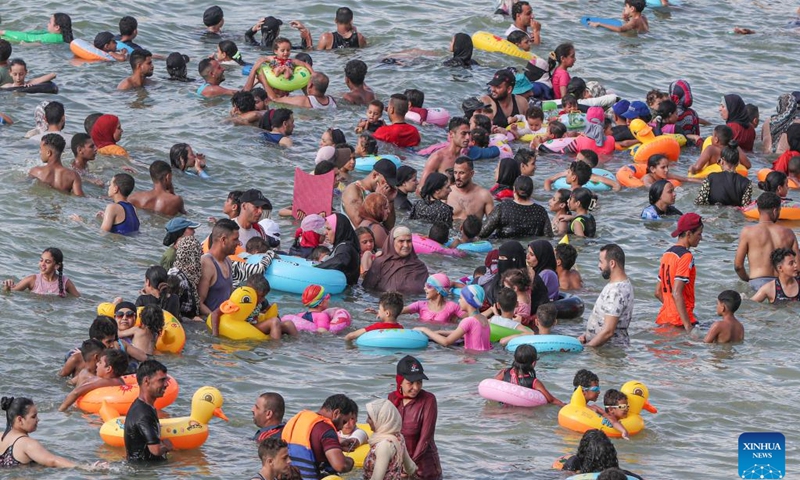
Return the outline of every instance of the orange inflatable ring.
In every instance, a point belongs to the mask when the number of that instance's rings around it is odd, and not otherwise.
[[[671,161],[677,161],[680,155],[680,145],[673,135],[662,135],[649,142],[641,145],[634,149],[630,149],[636,163],[646,163],[652,155],[658,154],[665,155]]]
[[[70,44],[70,49],[75,56],[83,60],[98,61],[114,61],[115,59],[110,55],[108,53],[97,48],[92,44],[82,39],[75,39]]]
[[[762,168],[757,173],[757,179],[760,181],[766,181],[766,176],[774,170],[767,168]],[[800,185],[796,181],[789,177],[788,181],[788,185],[790,189],[800,189]]]
[[[694,174],[688,173],[688,178],[705,178],[712,173],[718,173],[722,172],[722,168],[719,164],[715,163],[716,164],[709,165],[702,169],[701,171]],[[747,177],[749,172],[743,165],[739,164],[736,168],[736,172],[742,176]]]
[[[160,352],[173,353],[181,353],[186,343],[186,334],[180,321],[175,318],[172,314],[163,309],[164,319],[164,327],[156,342],[155,349]],[[100,304],[97,309],[97,314],[114,318],[114,312],[115,304],[107,302]],[[136,326],[141,326],[141,322],[138,317],[141,313],[142,307],[138,307]]]
[[[125,384],[120,386],[116,386],[102,387],[91,391],[79,398],[76,402],[77,407],[83,411],[89,413],[98,413],[104,402],[122,414],[126,414],[131,405],[139,396],[139,387],[137,383],[135,373],[121,377]],[[156,400],[155,404],[155,408],[159,410],[173,403],[177,398],[179,391],[179,386],[176,380],[172,377],[168,375],[169,380],[167,386],[164,396]]]
[[[636,163],[634,164],[629,164],[622,167],[617,171],[616,176],[617,181],[623,186],[630,188],[640,188],[645,186],[641,179],[647,174],[647,163]],[[681,185],[680,181],[673,179],[669,179],[667,180],[676,187]]]
[[[788,200],[781,201],[781,208],[779,216],[779,219],[784,220],[800,221],[800,202]],[[759,220],[759,214],[756,202],[751,203],[751,204],[740,208],[746,218],[750,220]]]

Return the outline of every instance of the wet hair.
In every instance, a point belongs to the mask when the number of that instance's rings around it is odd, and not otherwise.
[[[314,175],[323,175],[337,168],[333,162],[327,160],[323,160],[316,164],[314,171]]]
[[[449,236],[449,227],[445,224],[441,222],[434,222],[431,226],[429,230],[428,237],[438,243],[443,244],[447,243]]]
[[[481,266],[476,267],[473,272],[473,277],[481,276],[486,274],[487,270],[487,266],[479,265]]]
[[[295,59],[306,63],[310,66],[313,67],[313,59],[310,54],[304,52],[300,52],[295,55]]]
[[[563,138],[567,131],[568,130],[565,124],[559,121],[550,121],[548,125],[548,132],[555,138]]]
[[[655,154],[650,156],[647,162],[647,172],[648,174],[652,173],[651,170],[656,168],[660,164],[662,160],[669,160],[666,156],[662,154]]]
[[[470,170],[474,170],[474,163],[472,159],[466,156],[459,156],[461,157],[457,157],[455,161],[455,165],[466,165],[468,166]]]
[[[245,251],[249,254],[261,254],[266,253],[269,249],[269,245],[267,241],[263,238],[259,236],[255,236],[247,241],[245,247]]]
[[[572,198],[580,204],[581,208],[585,209],[589,209],[595,197],[589,189],[580,187],[572,191],[569,198]]]
[[[478,236],[483,226],[483,222],[478,216],[474,215],[468,215],[462,224],[461,229],[464,235],[468,238],[474,238]]]
[[[138,27],[138,22],[134,17],[130,16],[126,16],[121,18],[119,22],[119,31],[122,36],[128,36],[132,35]]]
[[[219,50],[226,54],[227,57],[234,61],[239,65],[245,65],[245,61],[243,60],[240,52],[236,43],[230,40],[224,40],[218,43]]]
[[[733,130],[728,126],[723,124],[715,127],[713,131],[717,137],[720,145],[725,146],[729,145],[734,136]]]
[[[629,478],[626,473],[622,470],[618,468],[607,468],[600,473],[596,478],[596,480],[626,480]]]
[[[567,86],[567,92],[573,95],[576,99],[576,105],[577,103],[577,99],[581,99],[585,97],[587,91],[587,87],[586,83],[582,78],[578,77],[573,77],[569,82]],[[647,121],[649,121],[649,117],[648,115]],[[563,98],[562,103],[563,105]]]
[[[19,58],[14,58],[8,63],[8,67],[10,71],[10,68],[16,65],[21,65],[27,72],[27,65],[25,61],[23,59]]]
[[[256,291],[257,295],[262,295],[266,296],[271,291],[271,287],[268,281],[263,274],[254,274],[247,278],[246,285],[247,286],[252,288]],[[283,412],[281,412],[282,417]]]
[[[44,250],[43,253],[49,253],[53,259],[54,263],[57,265],[56,272],[58,280],[59,297],[65,297],[66,293],[63,280],[63,253],[60,249],[53,247],[49,247]]]
[[[112,180],[118,188],[121,195],[125,197],[129,196],[133,191],[135,187],[135,180],[130,174],[124,173],[120,173],[113,176]]]
[[[243,91],[238,91],[232,95],[231,100],[231,105],[237,108],[241,113],[245,113],[257,110],[256,109],[256,101],[254,96],[251,92]]]
[[[237,209],[241,207],[241,205],[240,198],[243,193],[243,191],[237,190],[232,190],[234,191],[230,191],[226,198],[226,199],[230,199],[235,205]]]
[[[735,313],[739,308],[741,304],[742,299],[740,294],[733,290],[725,290],[718,295],[718,301],[725,306],[726,310],[731,313]]]
[[[535,119],[544,120],[544,113],[542,109],[538,106],[530,106],[525,113],[525,119]]]
[[[376,100],[372,100],[368,105],[370,106],[374,106],[379,107],[382,113],[385,107],[382,101],[375,99]]]
[[[171,166],[165,162],[161,160],[157,160],[152,162],[149,168],[149,172],[151,179],[154,183],[162,183],[166,179],[167,175],[171,174]]]
[[[408,99],[405,95],[401,94],[393,94],[390,99],[390,104],[394,110],[396,115],[404,117],[407,113],[409,109],[409,103]]]
[[[623,400],[627,401],[627,395],[618,390],[614,389],[610,389],[605,392],[603,399],[603,402],[605,407],[617,405]],[[606,408],[606,412],[608,413],[610,409]]]
[[[59,27],[61,34],[62,34],[63,42],[68,44],[72,42],[74,39],[72,28],[72,22],[70,16],[64,13],[53,13],[54,21],[55,25]]]
[[[558,203],[562,203],[566,206],[564,208],[569,212],[568,201],[572,192],[568,189],[558,189],[555,193],[558,197]]]
[[[149,359],[140,363],[137,369],[136,374],[137,384],[141,387],[145,378],[151,378],[159,372],[167,373],[167,367],[157,360]]]
[[[517,306],[517,296],[513,289],[504,287],[497,292],[496,297],[497,304],[499,305],[501,312],[506,313],[513,313],[513,312]]]
[[[290,119],[293,114],[292,110],[285,108],[276,108],[272,114],[272,120],[271,118],[273,128],[280,128]]]
[[[338,24],[348,24],[352,22],[353,18],[353,13],[351,9],[347,7],[341,7],[337,9],[335,17],[335,22]]]
[[[576,107],[576,109],[578,105],[577,98],[573,93],[566,93],[562,98],[562,107],[566,108],[569,107]]]
[[[456,116],[451,118],[448,122],[448,127],[447,125],[448,132],[453,132],[457,130],[461,125],[469,126],[470,122],[466,117]],[[416,106],[412,100],[411,102],[411,97],[409,95],[409,100],[413,106]]]
[[[516,160],[520,166],[526,165],[537,158],[537,154],[535,150],[524,148],[520,148],[516,153],[513,160]]]
[[[600,248],[600,252],[605,252],[605,257],[607,261],[615,261],[619,267],[624,269],[625,263],[625,254],[623,250],[619,245],[611,243],[612,244],[607,244]]]
[[[273,52],[277,52],[277,49],[279,45],[284,44],[289,44],[289,45],[291,49],[291,42],[288,38],[282,37],[276,37],[272,44],[273,50]]]
[[[646,4],[645,0],[625,0],[625,4],[630,5],[636,12],[640,13],[645,9],[646,5]],[[597,470],[593,470],[591,471],[595,471]]]
[[[255,87],[257,88],[253,88],[250,92],[257,101],[264,101],[268,100],[268,97],[266,92],[263,88],[259,87]]]
[[[731,140],[731,142],[726,146],[722,148],[720,155],[720,159],[728,164],[733,167],[736,167],[739,163],[739,157],[738,144],[735,140]]]
[[[759,113],[759,109],[756,105],[752,104],[747,104],[745,108],[747,114],[750,119],[751,122],[755,120],[759,119],[760,115]]]
[[[514,351],[514,359],[511,367],[518,376],[528,375],[535,379],[536,375],[533,363],[538,360],[538,353],[535,347],[529,344],[522,344]],[[514,299],[516,300],[516,295],[514,295]]]
[[[481,128],[485,129],[487,131],[491,131],[492,126],[492,122],[490,118],[486,115],[482,114],[475,114],[471,117],[474,119],[475,126]]]
[[[288,444],[285,441],[278,437],[267,437],[258,444],[258,456],[262,463],[265,463],[267,459],[273,459],[283,448],[288,448]]]
[[[479,147],[484,148],[488,147],[490,138],[487,130],[481,127],[476,127],[470,131],[471,138],[474,144]]]
[[[321,410],[331,410],[329,411],[339,410],[341,415],[348,415],[352,414],[357,415],[358,411],[358,407],[356,403],[344,394],[334,394],[336,395],[329,396],[322,405]]]
[[[152,53],[148,50],[142,49],[136,49],[129,55],[129,63],[133,72],[142,64],[146,62],[147,58],[152,57]]]
[[[648,193],[650,205],[654,205],[661,197],[666,186],[670,183],[668,180],[660,179],[651,185]]]
[[[519,1],[513,5],[511,9],[511,16],[513,20],[516,20],[517,16],[518,16],[522,13],[524,5],[530,6],[530,3],[526,1]]]
[[[30,409],[34,404],[32,399],[25,397],[5,397],[5,396],[0,399],[0,408],[6,412],[7,425],[3,434],[0,440],[3,440],[12,429],[15,421],[17,417],[24,417],[28,414]]]
[[[598,472],[613,467],[619,467],[618,463],[617,454],[614,446],[602,430],[593,429],[585,432],[580,441],[577,451],[576,456],[578,460],[578,470],[582,472]]]
[[[584,162],[580,161],[574,161],[570,164],[569,169],[576,177],[577,181],[579,185],[584,185],[590,181],[592,173],[592,167],[588,164]]]
[[[109,348],[110,349],[105,349],[100,353],[100,357],[106,357],[106,364],[111,367],[112,370],[115,377],[120,377],[124,375],[128,368],[128,358],[127,354],[120,350]]]
[[[590,388],[592,383],[599,383],[599,377],[595,374],[589,370],[585,369],[580,369],[575,375],[573,381],[573,386],[575,387]]]
[[[423,185],[420,190],[420,195],[422,199],[429,202],[433,201],[433,196],[435,192],[443,188],[448,184],[449,180],[446,175],[439,172],[432,172],[427,176]]]
[[[763,193],[758,197],[757,202],[757,207],[759,211],[764,210],[769,210],[779,208],[781,205],[781,198],[777,194],[773,192],[768,191]]]
[[[557,244],[554,250],[557,259],[561,260],[562,268],[568,271],[572,269],[576,261],[577,255],[577,251],[573,245],[567,244]]]
[[[578,152],[584,159],[587,164],[592,168],[594,168],[598,165],[599,161],[598,155],[595,151],[587,149],[583,149]]]
[[[89,337],[92,339],[96,339],[101,341],[106,338],[113,336],[115,340],[118,340],[118,326],[115,320],[107,316],[98,315],[92,323],[89,329]]]
[[[347,62],[344,69],[345,76],[354,86],[363,86],[368,69],[368,68],[366,63],[361,60],[355,59]]]
[[[234,220],[228,219],[219,219],[215,224],[212,230],[211,234],[209,238],[209,250],[212,245],[214,240],[218,240],[224,236],[229,235],[235,231],[238,231],[240,227]]]
[[[54,125],[59,123],[64,118],[65,114],[65,110],[64,106],[61,102],[55,101],[50,101],[44,108],[45,115],[45,119],[48,125]]]
[[[311,253],[309,255],[309,259],[313,261],[319,261],[325,256],[330,255],[331,251],[330,249],[323,245],[321,245],[312,249]]]
[[[512,43],[518,46],[522,42],[526,39],[530,38],[528,34],[520,30],[516,30],[508,34],[507,41]]]
[[[658,107],[655,112],[657,116],[661,117],[663,122],[667,117],[677,112],[677,105],[672,100],[666,99],[661,101]]]
[[[159,293],[161,308],[166,309],[168,301],[168,294],[167,292],[168,286],[167,282],[168,278],[168,274],[162,265],[153,265],[148,268],[145,273],[145,278],[149,283],[151,287],[159,291]]]
[[[786,174],[782,172],[778,171],[771,171],[766,177],[764,181],[759,181],[757,185],[762,190],[766,192],[771,192],[776,193],[779,187],[784,186],[788,178]]]
[[[511,287],[515,287],[522,291],[528,290],[531,285],[531,279],[526,269],[510,269],[503,273],[501,278],[502,284],[508,283]]]
[[[83,341],[79,349],[84,362],[87,362],[93,354],[97,354],[103,351],[106,347],[100,340],[91,338]]]
[[[329,80],[328,76],[323,73],[316,71],[311,77],[310,82],[314,87],[315,91],[319,94],[324,95],[326,92],[329,85]]]
[[[555,325],[557,318],[557,309],[553,302],[544,304],[538,306],[536,312],[537,321],[540,326],[546,328],[551,328]]]
[[[774,269],[777,270],[779,265],[780,265],[788,255],[793,257],[796,255],[794,251],[790,249],[784,248],[777,248],[771,252],[770,257],[771,263]]]
[[[527,176],[520,175],[514,182],[513,188],[515,193],[520,197],[520,199],[526,200],[530,198],[533,192],[534,187],[533,182],[531,178]]]
[[[93,113],[86,116],[84,123],[84,129],[87,134],[90,134],[93,127],[99,117],[103,115],[102,113]]]
[[[71,148],[73,155],[78,156],[78,150],[86,145],[90,141],[92,140],[90,135],[81,132],[74,135],[71,141]]]
[[[0,62],[4,62],[8,60],[13,50],[11,43],[4,39],[0,39]]]
[[[346,137],[344,133],[341,129],[335,128],[328,128],[327,131],[331,136],[332,142],[333,140],[334,145],[342,144],[347,142]]]
[[[186,164],[188,160],[188,153],[190,145],[186,143],[177,143],[172,146],[170,150],[170,162],[173,167],[183,171],[186,169]]]
[[[406,89],[403,94],[407,97],[409,102],[412,107],[421,108],[423,107],[425,97],[423,92],[417,89]]]
[[[204,79],[208,75],[212,67],[212,62],[215,60],[211,58],[203,58],[198,64],[198,72]]]
[[[359,135],[359,140],[363,139],[363,143],[364,149],[366,154],[371,155],[376,155],[378,152],[378,145],[377,141],[372,134],[368,132],[364,132]],[[402,183],[399,178],[398,179],[398,184]],[[416,172],[416,170],[413,171]]]
[[[404,298],[401,292],[390,291],[382,294],[379,300],[379,305],[383,307],[383,309],[390,313],[393,318],[397,318],[401,314],[404,304]]]

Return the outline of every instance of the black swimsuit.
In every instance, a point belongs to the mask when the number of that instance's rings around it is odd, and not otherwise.
[[[13,449],[18,440],[22,438],[27,437],[27,435],[22,435],[15,440],[0,456],[0,467],[13,467],[18,466],[23,464],[15,458],[13,454]]]
[[[512,109],[511,114],[507,116],[503,111],[500,105],[494,98],[490,97],[492,100],[496,108],[496,112],[493,120],[493,124],[499,127],[504,128],[508,127],[508,116],[515,116],[520,114],[518,107],[516,102],[515,95],[511,94],[512,104]]]
[[[359,48],[359,43],[357,30],[353,29],[351,36],[349,38],[345,38],[337,32],[331,32],[333,37],[332,44],[332,49],[349,48]]]

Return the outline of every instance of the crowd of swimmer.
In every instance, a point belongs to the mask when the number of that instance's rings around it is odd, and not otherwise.
[[[699,125],[710,125],[696,114],[687,80],[672,81],[667,92],[652,90],[644,101],[629,101],[568,73],[576,61],[576,47],[565,42],[546,59],[534,58],[520,74],[514,69],[499,69],[488,82],[489,94],[464,100],[463,113],[446,121],[447,141],[417,152],[429,157],[422,172],[377,155],[379,141],[402,148],[418,147],[422,139],[414,122],[425,124],[434,111],[424,108],[424,93],[414,89],[392,95],[385,105],[366,84],[367,64],[355,59],[345,65],[346,104],[366,106],[366,117],[353,127],[358,138],[353,147],[339,128],[324,131],[313,174],[334,173],[333,198],[341,198],[342,213],[298,215],[301,225],[283,245],[279,224],[269,218],[273,205],[259,189],[230,192],[206,242],[194,237],[201,224],[186,218],[183,199],[175,192],[175,170],[207,178],[205,157],[184,142],[171,147],[169,163],[158,159],[150,167],[153,189],[139,192],[130,173],[117,173],[108,182],[109,204],[99,221],[101,230],[126,236],[139,231],[138,209],[169,216],[161,264],[147,269],[141,295],[133,302],[115,298],[114,317],[98,316],[89,329],[89,339],[68,356],[60,373],[75,387],[58,409],[63,411],[93,389],[122,384],[122,375],[135,372],[140,391],[124,426],[128,460],[164,460],[173,445],[161,437],[153,402],[165,394],[167,367],[152,358],[167,312],[181,321],[209,321],[213,335],[219,335],[221,306],[240,285],[254,289],[258,306],[247,321],[273,339],[299,335],[294,323],[268,316],[270,286],[264,275],[274,258],[286,254],[309,258],[318,268],[342,271],[348,284],[381,293],[375,323],[346,334],[348,342],[372,330],[402,328],[397,318],[411,313],[424,322],[455,327],[445,330],[415,328],[444,347],[463,339],[466,350],[490,350],[490,324],[502,325],[525,334],[550,334],[557,320],[554,304],[560,293],[582,288],[581,275],[573,268],[578,252],[570,243],[504,241],[469,278],[455,280],[440,272],[431,274],[415,249],[421,239],[445,250],[491,238],[595,236],[598,227],[592,212],[598,198],[589,183],[620,191],[620,182],[592,172],[616,151],[655,135],[680,134],[698,148],[704,144]],[[695,203],[757,209],[759,222],[742,230],[734,264],[738,276],[753,285],[755,301],[800,301],[796,238],[791,230],[778,224],[790,187],[800,184],[800,91],[780,95],[776,113],[761,128],[762,149],[779,156],[759,186],[764,192],[752,203],[752,183],[736,169],[751,166],[747,156],[756,146],[759,111],[736,94],[724,95],[719,106],[722,119],[689,171],[692,175],[718,164],[720,170],[701,179],[674,175],[666,155],[651,155],[639,180],[649,191],[649,205],[641,214],[646,221],[679,216],[673,235],[678,241],[662,255],[655,295],[662,305],[655,323],[693,331],[696,265],[691,250],[703,239],[702,217],[675,209],[675,182],[702,182]],[[292,43],[280,35],[281,19],[264,17],[245,33],[246,44],[273,49],[274,53],[246,66],[237,45],[223,31],[223,9],[213,6],[204,12],[205,39],[220,38],[216,54],[199,62],[200,97],[231,96],[231,122],[261,127],[265,142],[289,149],[295,122],[290,108],[269,108],[271,102],[299,108],[332,109],[339,105],[327,92],[329,77],[315,69],[307,49],[364,48],[368,41],[353,25],[353,12],[346,7],[336,10],[336,31],[322,34],[315,47],[309,30],[299,21],[288,23],[301,34],[301,52],[292,58]],[[321,478],[328,472],[350,472],[354,461],[342,454],[367,441],[354,426],[359,407],[343,394],[328,398],[318,412],[302,411],[283,426],[284,400],[278,393],[261,394],[253,409],[262,468],[255,478]],[[367,403],[370,451],[364,464],[364,479],[395,479],[406,473],[425,480],[443,478],[434,436],[437,413],[436,397],[421,388],[427,378],[419,361],[408,355],[397,364],[397,389],[387,399]],[[33,168],[29,175],[56,189],[81,196],[83,181],[106,185],[86,170],[97,154],[127,157],[118,116],[92,113],[84,121],[85,133],[65,134],[65,106],[53,100],[35,107],[36,126],[27,136],[39,144],[43,166]],[[627,345],[634,300],[622,246],[613,243],[600,247],[597,266],[606,283],[579,339],[586,346]],[[0,440],[0,465],[36,464],[72,468],[76,463],[54,455],[29,436],[38,426],[37,408],[31,399],[2,397],[8,427]],[[186,55],[156,56],[135,43],[139,26],[132,16],[121,19],[119,35],[100,32],[93,46],[129,63],[133,72],[118,89],[146,88],[154,71],[153,58],[165,59],[171,80],[189,82]],[[28,80],[25,61],[11,58],[11,40],[49,43],[73,41],[70,16],[57,12],[44,32],[0,31],[0,88],[19,88],[53,81],[55,73]],[[615,448],[602,431],[590,429],[563,468],[611,479],[639,476],[619,469]],[[41,255],[38,274],[3,282],[3,289],[64,297],[81,295],[65,273],[62,251],[49,247]],[[705,342],[742,342],[745,329],[735,317],[742,296],[728,289],[719,294],[716,313],[722,317],[705,335]],[[562,405],[536,377],[537,350],[529,344],[516,349],[513,366],[498,373],[497,379],[539,390],[551,404]],[[508,40],[524,51],[540,43],[541,27],[527,1],[507,5],[513,21],[506,34]],[[544,180],[545,190],[556,188],[546,210],[531,199],[537,158],[557,154],[576,155],[566,171]],[[628,400],[623,392],[607,390],[602,407],[590,407],[624,437]],[[446,67],[469,68],[475,64],[471,37],[461,33],[454,35]],[[625,0],[623,28],[596,24],[622,32],[649,30],[642,0]],[[329,310],[330,296],[321,285],[310,285],[302,296],[307,322]],[[312,74],[307,89],[297,96],[271,86],[269,76],[290,80],[300,66]],[[500,156],[490,190],[475,183],[473,161]],[[599,378],[581,369],[572,383],[589,402],[600,398]],[[224,88],[224,63],[251,67],[242,90]],[[402,214],[432,225],[420,235],[395,222]],[[350,182],[357,158],[375,158],[367,177]],[[503,146],[534,133],[527,147],[508,152]],[[397,64],[426,52],[404,52],[382,61]],[[68,144],[75,158],[70,169],[60,161]],[[453,287],[461,288],[457,303],[449,300]],[[0,123],[13,123],[9,115],[0,114]],[[261,256],[258,262],[241,261],[251,255]]]

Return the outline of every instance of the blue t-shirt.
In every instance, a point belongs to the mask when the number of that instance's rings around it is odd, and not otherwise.
[[[661,211],[654,206],[656,205],[649,205],[648,207],[644,208],[641,214],[641,219],[652,220],[659,220],[663,218],[661,217],[668,216],[676,215],[678,216],[682,215],[681,211],[673,206],[668,206],[666,212]]]

